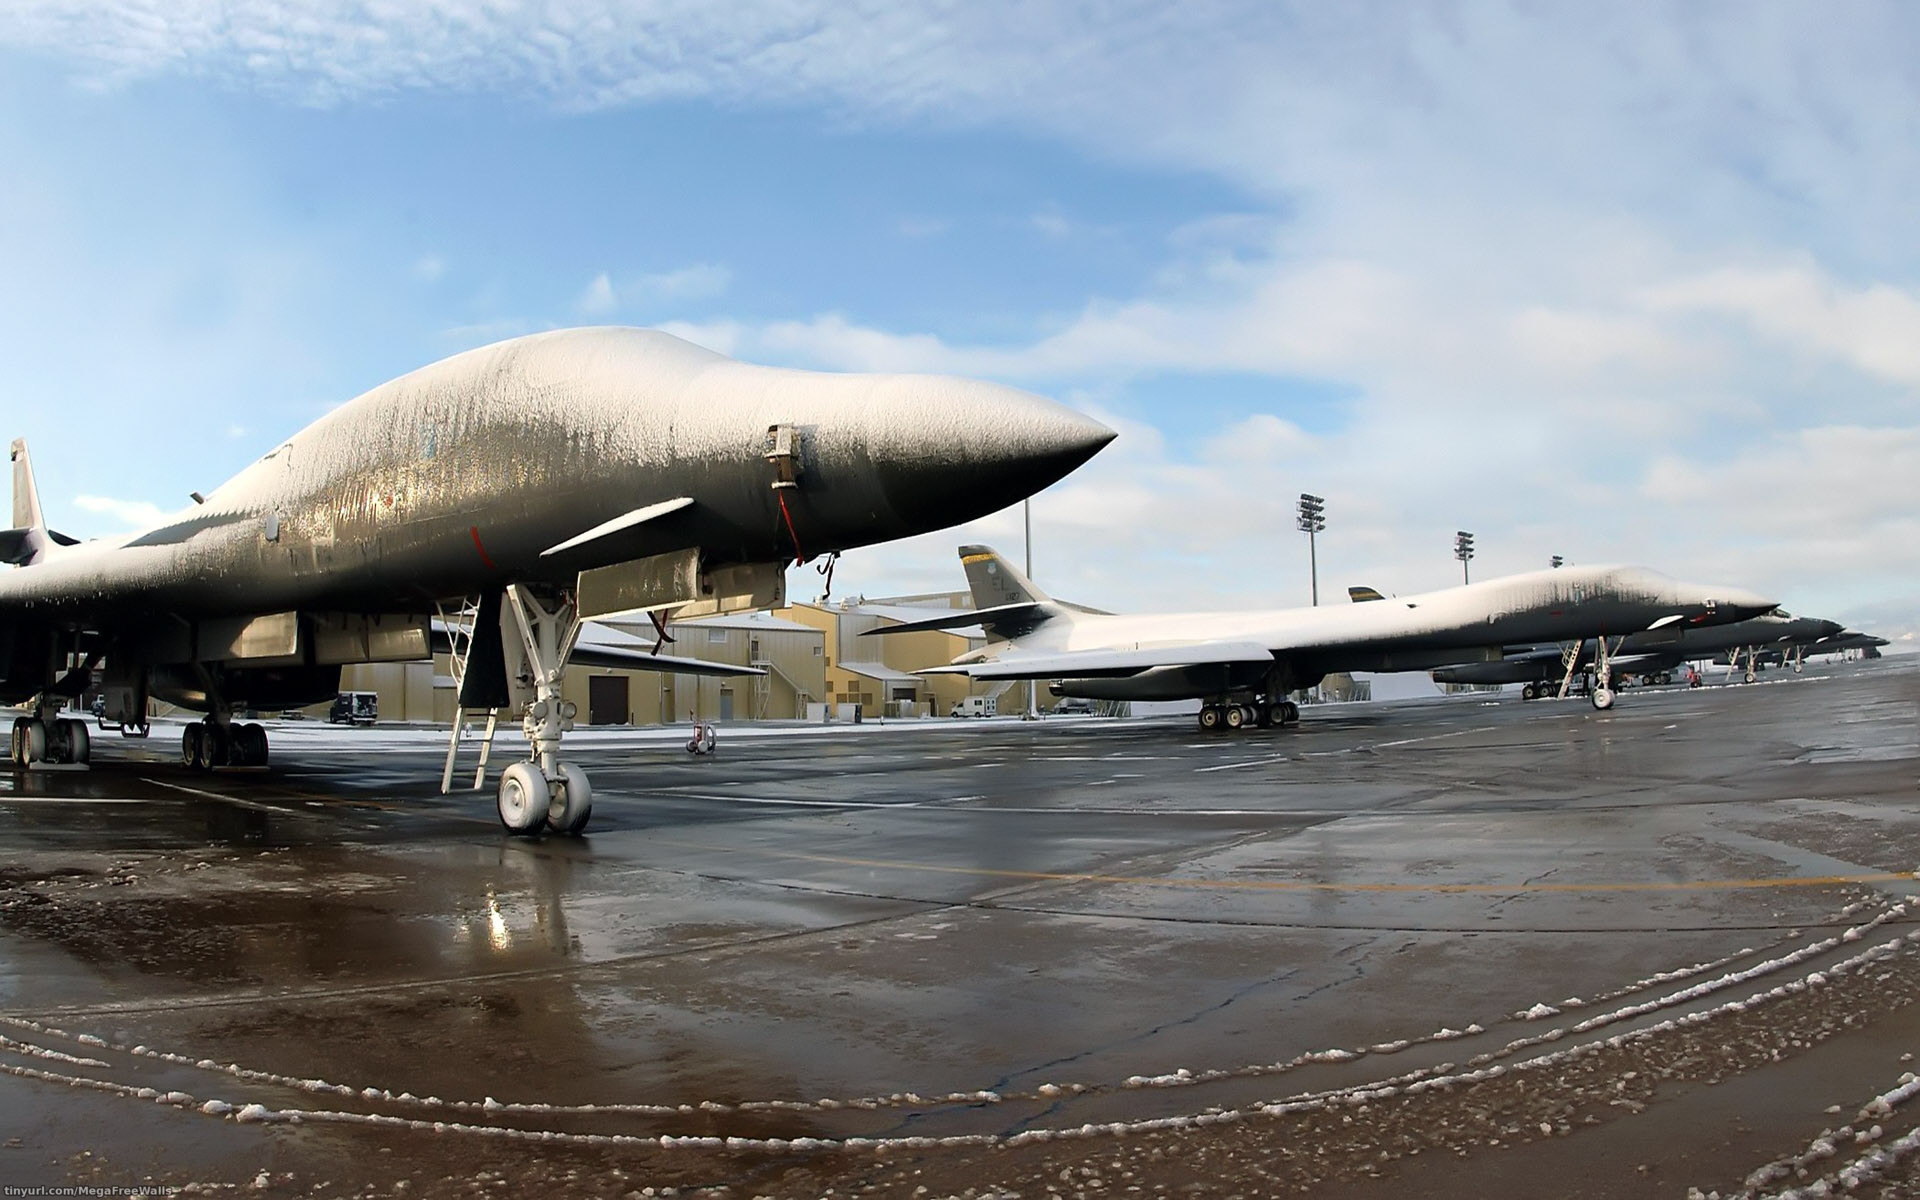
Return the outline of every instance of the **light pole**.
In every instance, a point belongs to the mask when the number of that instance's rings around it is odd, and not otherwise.
[[[1025,545],[1025,570],[1028,578],[1031,579],[1033,570],[1030,498],[1023,502],[1024,541]],[[1026,711],[1023,715],[1023,720],[1037,720],[1037,680],[1029,679],[1027,683],[1028,694]]]
[[[1301,493],[1298,502],[1297,528],[1309,535],[1311,593],[1313,606],[1318,605],[1317,582],[1317,556],[1316,535],[1326,528],[1324,517],[1324,498],[1307,493]]]
[[[1468,563],[1474,556],[1474,535],[1466,531],[1457,531],[1455,537],[1454,556],[1462,562],[1463,578],[1463,584],[1470,582]]]

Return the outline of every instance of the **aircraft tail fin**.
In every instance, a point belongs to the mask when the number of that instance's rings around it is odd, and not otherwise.
[[[46,528],[31,467],[25,440],[16,438],[10,447],[13,467],[13,528],[0,529],[0,561],[17,565],[29,565],[40,560],[52,547],[77,545],[77,539]]]
[[[13,529],[44,529],[44,523],[25,438],[13,440],[11,447],[11,459],[13,467]]]
[[[959,553],[976,608],[989,609],[1007,605],[1045,603],[1052,599],[1003,556],[989,547],[978,545],[960,546]]]
[[[1382,593],[1372,587],[1362,586],[1349,586],[1348,591],[1351,603],[1359,603],[1373,601],[1378,601],[1384,599]]]

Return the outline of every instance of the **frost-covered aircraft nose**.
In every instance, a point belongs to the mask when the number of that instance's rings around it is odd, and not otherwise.
[[[1756,592],[1735,588],[1721,588],[1713,593],[1716,620],[1724,623],[1749,619],[1769,613],[1779,607],[1778,602],[1768,599]]]
[[[1115,431],[1056,402],[1001,385],[951,377],[894,376],[878,384],[867,397],[865,447],[873,474],[899,535],[937,529],[997,511],[1064,477],[1116,437]]]

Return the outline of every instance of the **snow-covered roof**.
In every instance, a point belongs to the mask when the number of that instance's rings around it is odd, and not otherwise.
[[[862,662],[842,661],[837,667],[846,671],[892,684],[917,685],[923,682],[920,678],[876,662]]]

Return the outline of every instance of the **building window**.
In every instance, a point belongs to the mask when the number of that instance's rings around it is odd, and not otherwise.
[[[812,647],[812,654],[815,656],[823,656],[824,653],[823,646],[817,644]]]
[[[709,644],[725,644],[728,640],[728,630],[721,628],[712,628],[707,631]]]

